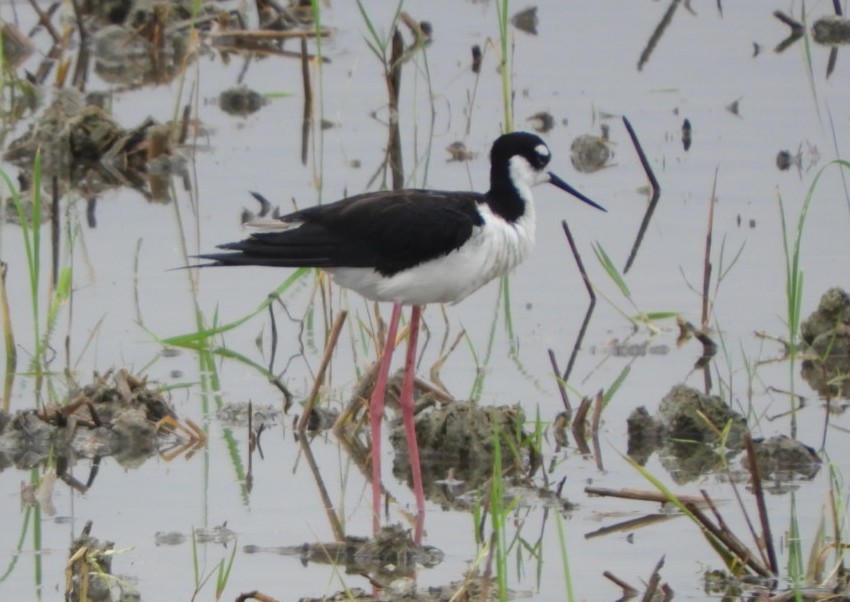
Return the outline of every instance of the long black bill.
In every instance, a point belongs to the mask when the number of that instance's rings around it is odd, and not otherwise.
[[[550,178],[549,182],[559,188],[569,193],[575,197],[596,208],[602,211],[607,212],[605,208],[595,202],[574,188],[566,182],[551,172],[547,172]]]

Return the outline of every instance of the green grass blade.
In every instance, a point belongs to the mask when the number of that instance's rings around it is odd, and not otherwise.
[[[148,331],[155,338],[164,345],[195,348],[197,343],[236,328],[267,309],[274,301],[308,272],[311,268],[298,268],[255,309],[243,317],[223,325],[165,338],[160,338]]]
[[[626,298],[631,298],[630,290],[623,277],[601,245],[598,243],[594,243],[593,248],[598,260],[610,278],[617,286]]]

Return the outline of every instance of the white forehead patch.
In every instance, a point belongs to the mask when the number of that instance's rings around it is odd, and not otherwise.
[[[549,157],[551,153],[550,152],[550,151],[546,145],[541,143],[535,147],[535,152],[539,155],[543,157]]]

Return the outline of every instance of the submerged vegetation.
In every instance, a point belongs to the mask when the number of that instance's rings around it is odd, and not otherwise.
[[[830,121],[827,134],[808,132],[796,155],[764,148],[775,104],[755,87],[727,87],[708,69],[700,76],[717,88],[698,102],[690,96],[706,82],[654,80],[653,66],[679,74],[665,35],[669,28],[704,28],[716,37],[739,15],[683,15],[677,0],[649,19],[653,6],[622,8],[646,45],[630,50],[628,71],[607,75],[617,60],[591,43],[621,44],[596,28],[623,20],[599,7],[519,7],[506,0],[438,7],[408,0],[383,5],[367,2],[129,2],[2,5],[0,132],[3,143],[0,297],[5,358],[0,428],[0,471],[24,475],[3,479],[0,599],[181,599],[383,599],[416,600],[601,599],[612,583],[624,594],[667,599],[688,587],[722,599],[850,599],[846,570],[847,475],[845,411],[850,394],[849,195],[847,191],[846,116],[831,113],[850,100],[836,70],[846,19],[829,15],[777,15],[794,34],[768,60],[757,43],[740,79],[756,81],[768,69],[804,66],[784,123]],[[606,159],[575,178],[605,202],[611,214],[591,223],[539,194],[535,263],[464,306],[427,310],[416,387],[416,433],[423,452],[427,545],[414,545],[410,469],[402,431],[391,432],[394,477],[382,483],[381,529],[367,537],[371,442],[367,407],[385,334],[385,309],[350,296],[313,268],[243,273],[197,268],[195,257],[245,224],[364,190],[415,187],[480,190],[486,180],[486,141],[528,123],[547,137],[560,173],[572,139],[602,144]],[[596,84],[634,79],[637,56],[640,84],[624,94]],[[725,66],[744,56],[733,46],[711,50]],[[802,58],[783,51],[802,37]],[[397,401],[400,384],[392,380],[387,398]],[[694,586],[694,565],[709,568]],[[602,128],[605,143],[584,133]]]

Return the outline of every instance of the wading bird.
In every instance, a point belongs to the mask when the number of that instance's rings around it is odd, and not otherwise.
[[[518,132],[501,135],[493,144],[490,155],[490,189],[486,193],[413,189],[364,193],[329,204],[312,207],[261,223],[256,231],[243,241],[220,245],[221,252],[199,255],[214,265],[238,266],[313,267],[327,271],[336,283],[374,301],[394,303],[375,387],[369,405],[372,449],[373,525],[378,531],[381,481],[380,435],[388,373],[396,339],[402,305],[412,305],[407,351],[400,401],[409,454],[418,513],[414,541],[421,542],[425,503],[414,423],[414,371],[421,306],[431,303],[457,303],[496,277],[507,274],[528,256],[535,241],[535,214],[531,188],[538,183],[550,183],[598,209],[603,208],[546,169],[551,157],[549,148],[536,134]]]

